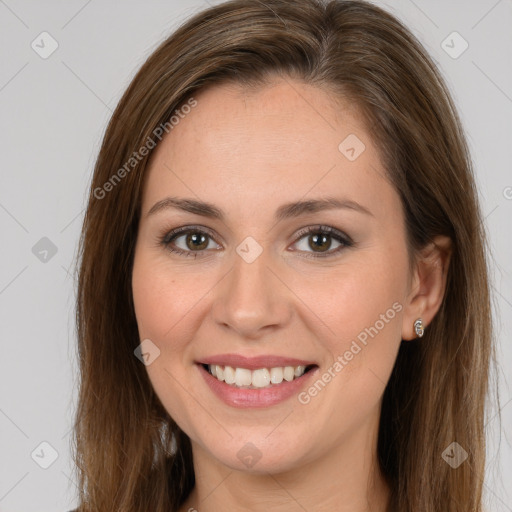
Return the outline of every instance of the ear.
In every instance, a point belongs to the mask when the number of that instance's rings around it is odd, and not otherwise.
[[[414,323],[418,318],[422,318],[424,329],[428,326],[440,308],[444,295],[452,248],[451,238],[439,235],[424,247],[417,256],[412,276],[410,289],[404,310],[402,329],[402,339],[411,340],[417,337],[414,328]]]

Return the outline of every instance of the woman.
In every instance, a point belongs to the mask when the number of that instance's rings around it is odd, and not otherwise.
[[[207,9],[186,22],[149,57],[124,94],[108,126],[94,172],[82,236],[77,312],[81,385],[75,432],[81,510],[166,511],[259,510],[356,511],[481,511],[485,456],[484,409],[492,344],[485,240],[469,154],[459,119],[440,74],[422,46],[399,21],[376,6],[360,1],[233,0]]]

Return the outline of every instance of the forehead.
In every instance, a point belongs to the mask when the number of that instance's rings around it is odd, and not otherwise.
[[[195,97],[198,104],[192,115],[184,119],[175,137],[175,144],[171,144],[171,150],[183,142],[200,139],[203,147],[219,151],[225,146],[265,144],[269,151],[276,150],[280,154],[284,153],[288,158],[294,154],[304,156],[307,151],[306,142],[327,145],[337,153],[341,126],[345,129],[357,133],[363,138],[367,138],[363,120],[354,104],[320,88],[290,79],[275,79],[267,84],[254,87],[245,87],[235,82],[212,86],[200,91]],[[326,138],[327,133],[331,136]]]
[[[267,85],[251,88],[231,83],[212,86],[193,95],[198,104],[188,114],[180,116],[180,121],[156,148],[149,168],[143,201],[145,211],[166,192],[173,195],[194,196],[238,209],[238,213],[271,205],[272,201],[284,202],[296,200],[308,194],[316,196],[333,195],[336,191],[357,201],[373,201],[379,189],[384,198],[383,187],[389,187],[377,150],[369,136],[362,116],[351,102],[337,97],[323,89],[289,79],[279,79]]]

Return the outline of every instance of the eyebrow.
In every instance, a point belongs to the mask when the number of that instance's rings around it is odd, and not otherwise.
[[[275,217],[276,221],[282,221],[303,215],[331,209],[347,209],[357,211],[367,215],[374,216],[370,210],[362,205],[354,201],[332,197],[323,198],[287,203],[279,207],[276,212]],[[166,197],[153,205],[146,215],[149,216],[161,211],[168,209],[176,209],[190,213],[222,221],[226,220],[223,211],[210,203],[188,198]]]

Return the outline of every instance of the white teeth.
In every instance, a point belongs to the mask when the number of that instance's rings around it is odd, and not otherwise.
[[[270,379],[273,384],[279,384],[282,382],[283,378],[283,368],[279,367],[275,368],[270,369]]]
[[[252,384],[254,387],[261,388],[270,385],[270,373],[268,369],[264,368],[262,369],[254,370],[252,373]]]
[[[294,376],[297,377],[301,376],[304,372],[305,370],[305,366],[298,366],[294,368]]]
[[[295,373],[294,371],[294,367],[289,366],[285,366],[283,372],[283,376],[286,381],[292,381],[294,378]]]
[[[235,368],[228,366],[208,365],[209,372],[219,380],[238,387],[261,388],[268,387],[273,384],[277,385],[283,382],[283,380],[290,382],[297,378],[301,377],[305,372],[306,367],[301,365],[296,367],[288,366],[284,367],[264,368],[251,371],[245,368]]]
[[[252,374],[251,370],[243,368],[236,368],[235,373],[235,380],[236,386],[240,387],[243,386],[250,386],[252,382]]]
[[[228,384],[234,384],[235,382],[235,371],[232,367],[228,366],[227,365],[224,369],[224,381]]]

